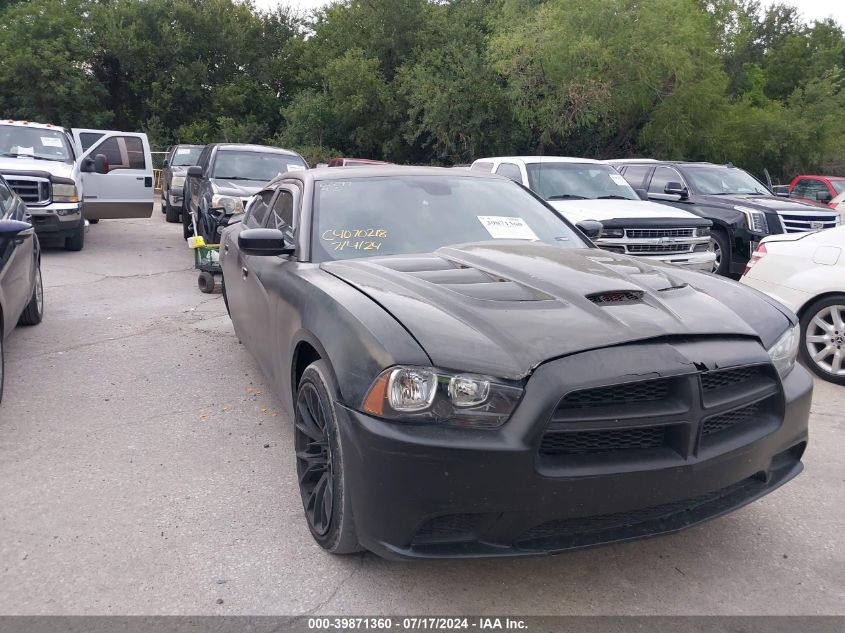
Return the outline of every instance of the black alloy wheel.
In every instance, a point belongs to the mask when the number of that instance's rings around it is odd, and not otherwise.
[[[361,551],[354,524],[350,496],[347,489],[342,446],[332,394],[337,393],[329,367],[322,359],[309,364],[302,375],[296,395],[294,411],[294,443],[299,487],[308,526],[313,537],[321,547],[334,554],[347,554]]]
[[[300,389],[297,397],[295,446],[297,463],[297,471],[303,503],[309,525],[316,534],[322,536],[328,532],[332,520],[334,487],[333,482],[332,453],[326,423],[326,413],[315,386],[306,382]]]

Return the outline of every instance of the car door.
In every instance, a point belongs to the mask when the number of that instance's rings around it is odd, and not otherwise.
[[[237,241],[239,233],[245,229],[266,227],[276,190],[267,189],[255,195],[243,220],[232,230],[225,230],[221,246],[223,250],[222,265],[226,296],[230,314],[238,338],[251,350],[253,300],[261,300],[262,293],[253,285],[254,277],[250,280],[251,265],[250,260],[255,259],[242,253],[238,247]],[[258,299],[249,295],[256,292]]]
[[[81,157],[82,162],[101,154],[105,156],[108,164],[106,173],[82,172],[83,210],[85,218],[92,219],[142,218],[151,216],[153,208],[153,165],[148,140],[146,134],[74,129],[73,133],[78,145],[83,148],[84,134],[103,133],[100,137],[93,141]]]
[[[34,246],[35,242],[34,229],[30,229],[12,238],[0,238],[0,290],[3,296],[3,302],[13,326],[31,297],[34,268]],[[0,219],[24,221],[28,219],[25,208],[12,193],[5,182],[0,178]]]

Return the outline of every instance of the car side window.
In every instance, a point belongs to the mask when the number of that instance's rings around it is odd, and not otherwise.
[[[109,171],[113,171],[117,169],[131,169],[146,170],[146,161],[144,153],[143,144],[140,138],[136,137],[130,137],[116,136],[106,140],[93,150],[95,154],[104,154],[108,161],[109,167]]]
[[[810,199],[817,200],[820,193],[829,193],[829,189],[825,183],[819,180],[813,179],[803,179],[804,187],[804,193],[799,195],[801,197],[805,197]]]
[[[475,163],[470,168],[475,171],[481,171],[489,173],[491,172],[493,167],[493,162],[480,161]]]
[[[205,174],[209,161],[209,159],[212,149],[210,146],[203,149],[197,163],[197,166],[201,167]]]
[[[501,163],[496,170],[496,174],[504,176],[520,183],[522,182],[522,178],[520,170],[516,164],[510,163]]]
[[[294,201],[292,193],[285,189],[279,189],[278,194],[273,204],[272,210],[269,220],[268,228],[275,228],[283,231],[287,230],[292,232],[293,226],[293,205]]]
[[[653,175],[648,190],[649,193],[664,194],[664,189],[669,182],[678,182],[683,184],[683,180],[678,171],[673,168],[664,166],[658,166]]]
[[[624,179],[634,188],[642,188],[645,180],[651,168],[651,167],[644,165],[628,165],[630,166],[625,166],[622,172]]]
[[[259,193],[249,206],[249,210],[244,220],[244,224],[250,228],[261,228],[265,226],[270,213],[274,190],[264,191]]]

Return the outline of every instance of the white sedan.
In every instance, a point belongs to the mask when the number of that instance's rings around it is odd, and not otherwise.
[[[763,240],[749,262],[741,282],[765,293],[793,310],[800,317],[801,331],[800,354],[806,365],[815,373],[826,380],[845,385],[845,226],[813,233],[795,233],[769,236]]]

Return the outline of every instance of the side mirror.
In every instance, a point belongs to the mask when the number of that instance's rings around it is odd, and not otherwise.
[[[109,172],[109,165],[108,160],[104,154],[98,154],[92,158],[90,156],[83,159],[80,165],[80,171],[87,173],[94,173],[105,174]]]
[[[679,182],[668,182],[664,188],[664,193],[671,195],[678,195],[682,199],[687,199],[689,194],[687,189]]]
[[[790,197],[789,185],[776,185],[772,187],[772,191],[776,196],[783,197]]]
[[[586,220],[576,224],[576,226],[591,240],[599,237],[604,227],[601,222],[593,220]]]
[[[647,201],[650,199],[649,198],[647,190],[641,188],[637,188],[633,190],[635,191],[635,192],[641,200]]]
[[[821,191],[816,194],[816,198],[817,202],[824,203],[829,203],[833,198],[829,191]]]
[[[16,238],[25,239],[31,237],[34,232],[32,225],[26,222],[14,220],[0,220],[0,239]]]
[[[163,168],[165,168],[169,166],[169,161],[166,159],[164,159],[162,165]]]
[[[260,256],[292,255],[296,250],[286,242],[284,234],[279,229],[259,228],[242,230],[238,236],[238,247],[243,254]]]
[[[203,169],[199,166],[189,166],[186,172],[186,177],[189,178],[195,177],[196,178],[201,178],[203,174]]]

